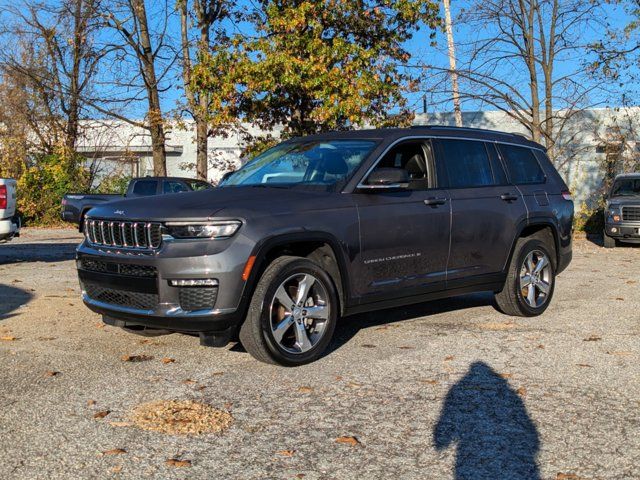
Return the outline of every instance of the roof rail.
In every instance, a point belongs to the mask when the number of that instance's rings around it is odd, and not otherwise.
[[[416,129],[423,129],[446,130],[455,130],[475,132],[486,132],[500,134],[510,136],[515,136],[527,139],[525,135],[519,133],[479,128],[475,127],[464,127],[441,125],[413,125],[409,128]]]

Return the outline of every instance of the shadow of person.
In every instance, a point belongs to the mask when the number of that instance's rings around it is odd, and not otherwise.
[[[455,443],[456,450],[455,480],[480,479],[519,479],[536,480],[540,479],[536,458],[540,445],[538,432],[521,399],[505,380],[483,362],[473,363],[466,375],[449,390],[433,434],[434,445],[437,450],[444,450]]]

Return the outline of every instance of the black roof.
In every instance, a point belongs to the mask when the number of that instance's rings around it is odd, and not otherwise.
[[[414,126],[407,128],[391,128],[338,131],[327,132],[304,137],[299,137],[293,140],[307,139],[312,140],[351,139],[361,139],[392,140],[408,136],[425,135],[436,137],[467,138],[516,144],[535,148],[545,150],[543,146],[526,138],[525,136],[520,134],[484,129],[434,125],[426,125],[422,126]]]
[[[135,177],[131,179],[134,180],[166,180],[189,181],[201,181],[206,183],[210,183],[208,182],[200,179],[184,177],[164,176],[144,176],[142,177]]]

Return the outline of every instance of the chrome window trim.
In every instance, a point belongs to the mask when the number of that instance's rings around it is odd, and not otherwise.
[[[523,148],[527,148],[545,153],[543,148],[498,140],[492,140],[476,138],[467,138],[455,136],[429,135],[415,135],[398,138],[390,144],[378,157],[362,177],[356,186],[356,190],[362,188],[366,189],[370,186],[364,183],[368,177],[378,164],[385,156],[389,151],[399,143],[406,141],[419,140],[428,140],[439,139],[454,140],[475,141],[480,142],[514,146]],[[445,188],[439,185],[433,188],[435,190]],[[435,159],[435,152],[434,154],[434,161]]]

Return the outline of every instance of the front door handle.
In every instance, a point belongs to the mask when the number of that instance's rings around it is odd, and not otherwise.
[[[446,198],[437,198],[433,197],[435,198],[431,198],[424,200],[425,205],[431,206],[435,206],[442,205],[446,203]]]
[[[505,201],[510,202],[518,200],[518,196],[510,193],[506,193],[501,195],[500,198]]]

